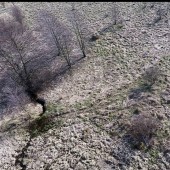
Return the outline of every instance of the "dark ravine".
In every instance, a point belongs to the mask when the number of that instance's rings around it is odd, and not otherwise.
[[[46,111],[47,110],[46,103],[45,99],[38,97],[38,95],[34,92],[30,90],[26,90],[26,91],[32,102],[40,104],[42,107],[42,113],[39,115],[43,115]]]
[[[38,98],[37,97],[36,102],[42,106],[42,113],[39,115],[43,115],[46,111],[47,110],[46,105],[46,101],[42,98]]]
[[[31,139],[32,141],[33,135],[32,137],[31,133],[28,141],[24,147],[22,148],[21,153],[16,156],[15,165],[16,167],[19,163],[19,165],[22,169],[20,170],[26,170],[27,166],[25,165],[24,164],[24,159],[27,155],[26,154],[28,148],[31,144]],[[30,91],[27,91],[28,94],[33,102],[35,102],[41,105],[43,110],[41,114],[39,115],[41,116],[45,113],[46,109],[46,102],[43,98],[39,98],[38,95]]]
[[[28,148],[31,144],[31,140],[32,138],[31,135],[26,145],[24,145],[26,146],[22,148],[24,149],[22,149],[20,154],[16,156],[15,165],[16,167],[19,163],[19,165],[22,169],[20,170],[26,170],[27,166],[26,168],[26,164],[25,166],[23,162],[24,162],[24,160],[25,156],[26,158],[26,153]]]

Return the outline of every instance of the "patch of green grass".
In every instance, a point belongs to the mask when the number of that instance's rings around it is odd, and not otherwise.
[[[163,129],[165,130],[160,129],[157,131],[156,136],[158,139],[162,140],[166,138],[170,137],[169,130],[168,131],[169,127],[165,128]]]
[[[108,120],[110,121],[114,121],[112,120],[117,118],[116,113],[113,112],[108,115]]]
[[[110,48],[105,48],[107,47],[100,45],[102,46],[96,47],[96,51],[97,55],[101,57],[105,57],[111,54],[111,52]]]
[[[63,108],[65,107],[60,104],[49,103],[47,106],[47,111],[48,115],[50,113],[59,113],[63,112],[65,108]]]
[[[78,110],[86,109],[87,108],[91,108],[93,105],[93,101],[91,99],[87,99],[82,102],[76,102],[76,105],[75,103],[73,107],[77,109]]]
[[[78,109],[76,110],[81,110],[82,108],[82,104],[78,102],[77,101],[75,105],[74,103],[74,108]]]
[[[29,132],[32,137],[36,137],[42,134],[43,133],[47,132],[48,130],[53,128],[54,127],[61,127],[63,123],[62,119],[60,119],[54,120],[54,115],[50,114],[51,115],[44,115],[40,117],[39,117],[34,120],[29,124],[28,129]]]
[[[93,104],[92,100],[88,99],[84,101],[83,105],[87,107],[92,107],[93,105]]]
[[[118,24],[115,26],[117,30],[121,30],[123,27],[123,25],[122,24]]]
[[[150,156],[149,162],[152,164],[155,164],[156,163],[159,156],[159,151],[156,149],[150,149],[148,152]]]
[[[136,85],[139,85],[137,86],[143,88],[147,88],[147,86],[149,86],[145,81],[141,75],[139,78],[138,76],[138,79],[136,81]]]

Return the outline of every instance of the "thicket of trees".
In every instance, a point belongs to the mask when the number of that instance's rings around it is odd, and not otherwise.
[[[87,35],[84,30],[85,28],[85,24],[82,24],[85,19],[79,17],[84,15],[79,15],[78,11],[74,11],[70,10],[71,18],[69,18],[74,29],[69,28],[57,18],[53,14],[46,10],[42,10],[37,14],[38,18],[35,22],[36,25],[33,30],[29,27],[24,19],[25,18],[20,8],[14,5],[11,9],[10,13],[12,17],[6,18],[0,18],[0,66],[5,72],[14,82],[15,86],[22,87],[24,91],[29,97],[33,102],[37,102],[43,106],[43,113],[46,111],[45,100],[38,97],[38,93],[46,88],[50,83],[53,78],[65,65],[70,68],[72,65],[74,60],[74,56],[72,55],[73,45],[77,44],[81,50],[84,58],[86,57]],[[53,64],[57,61],[57,65]],[[75,35],[76,39],[74,37]]]

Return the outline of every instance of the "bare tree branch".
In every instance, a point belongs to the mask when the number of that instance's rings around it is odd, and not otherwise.
[[[69,66],[71,67],[70,54],[72,50],[72,35],[68,28],[55,17],[49,12],[45,10],[43,10],[39,12],[38,19],[39,27],[39,31],[41,31],[46,41],[49,45],[51,48],[53,52],[53,56],[59,56],[63,57]]]
[[[67,11],[67,17],[71,24],[77,40],[78,45],[81,51],[82,51],[83,57],[86,57],[86,53],[88,45],[89,38],[91,34],[91,33],[88,28],[86,21],[86,20],[83,14],[78,11],[75,7],[74,2],[71,9],[69,10],[71,11]]]

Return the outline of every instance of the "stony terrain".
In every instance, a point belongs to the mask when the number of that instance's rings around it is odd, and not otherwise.
[[[109,10],[112,4],[111,2],[76,2],[76,7],[82,10],[88,19],[90,28],[93,33],[98,32],[100,37],[96,42],[91,42],[91,46],[89,50],[88,57],[82,60],[73,67],[71,71],[60,77],[58,83],[54,83],[52,88],[40,95],[48,100],[48,109],[46,115],[41,118],[37,115],[41,112],[41,107],[30,104],[22,111],[7,116],[2,119],[0,123],[1,128],[0,135],[0,170],[55,170],[109,170],[113,169],[120,170],[134,170],[138,169],[147,170],[170,169],[170,104],[170,66],[170,2],[117,2],[117,24],[113,27],[109,27],[112,22]],[[149,150],[138,150],[132,148],[127,136],[127,130],[129,122],[136,109],[153,116],[160,122],[161,126],[154,139],[154,146]],[[29,23],[34,25],[33,21],[35,12],[43,7],[48,8],[62,20],[66,20],[64,12],[70,7],[70,3],[63,2],[43,3],[17,2],[16,4],[24,10]],[[141,75],[145,69],[154,64],[158,65],[162,71],[162,75],[157,83],[153,87],[152,91],[141,91],[138,97],[129,97],[133,89],[140,89]],[[39,128],[35,125],[39,123]]]

